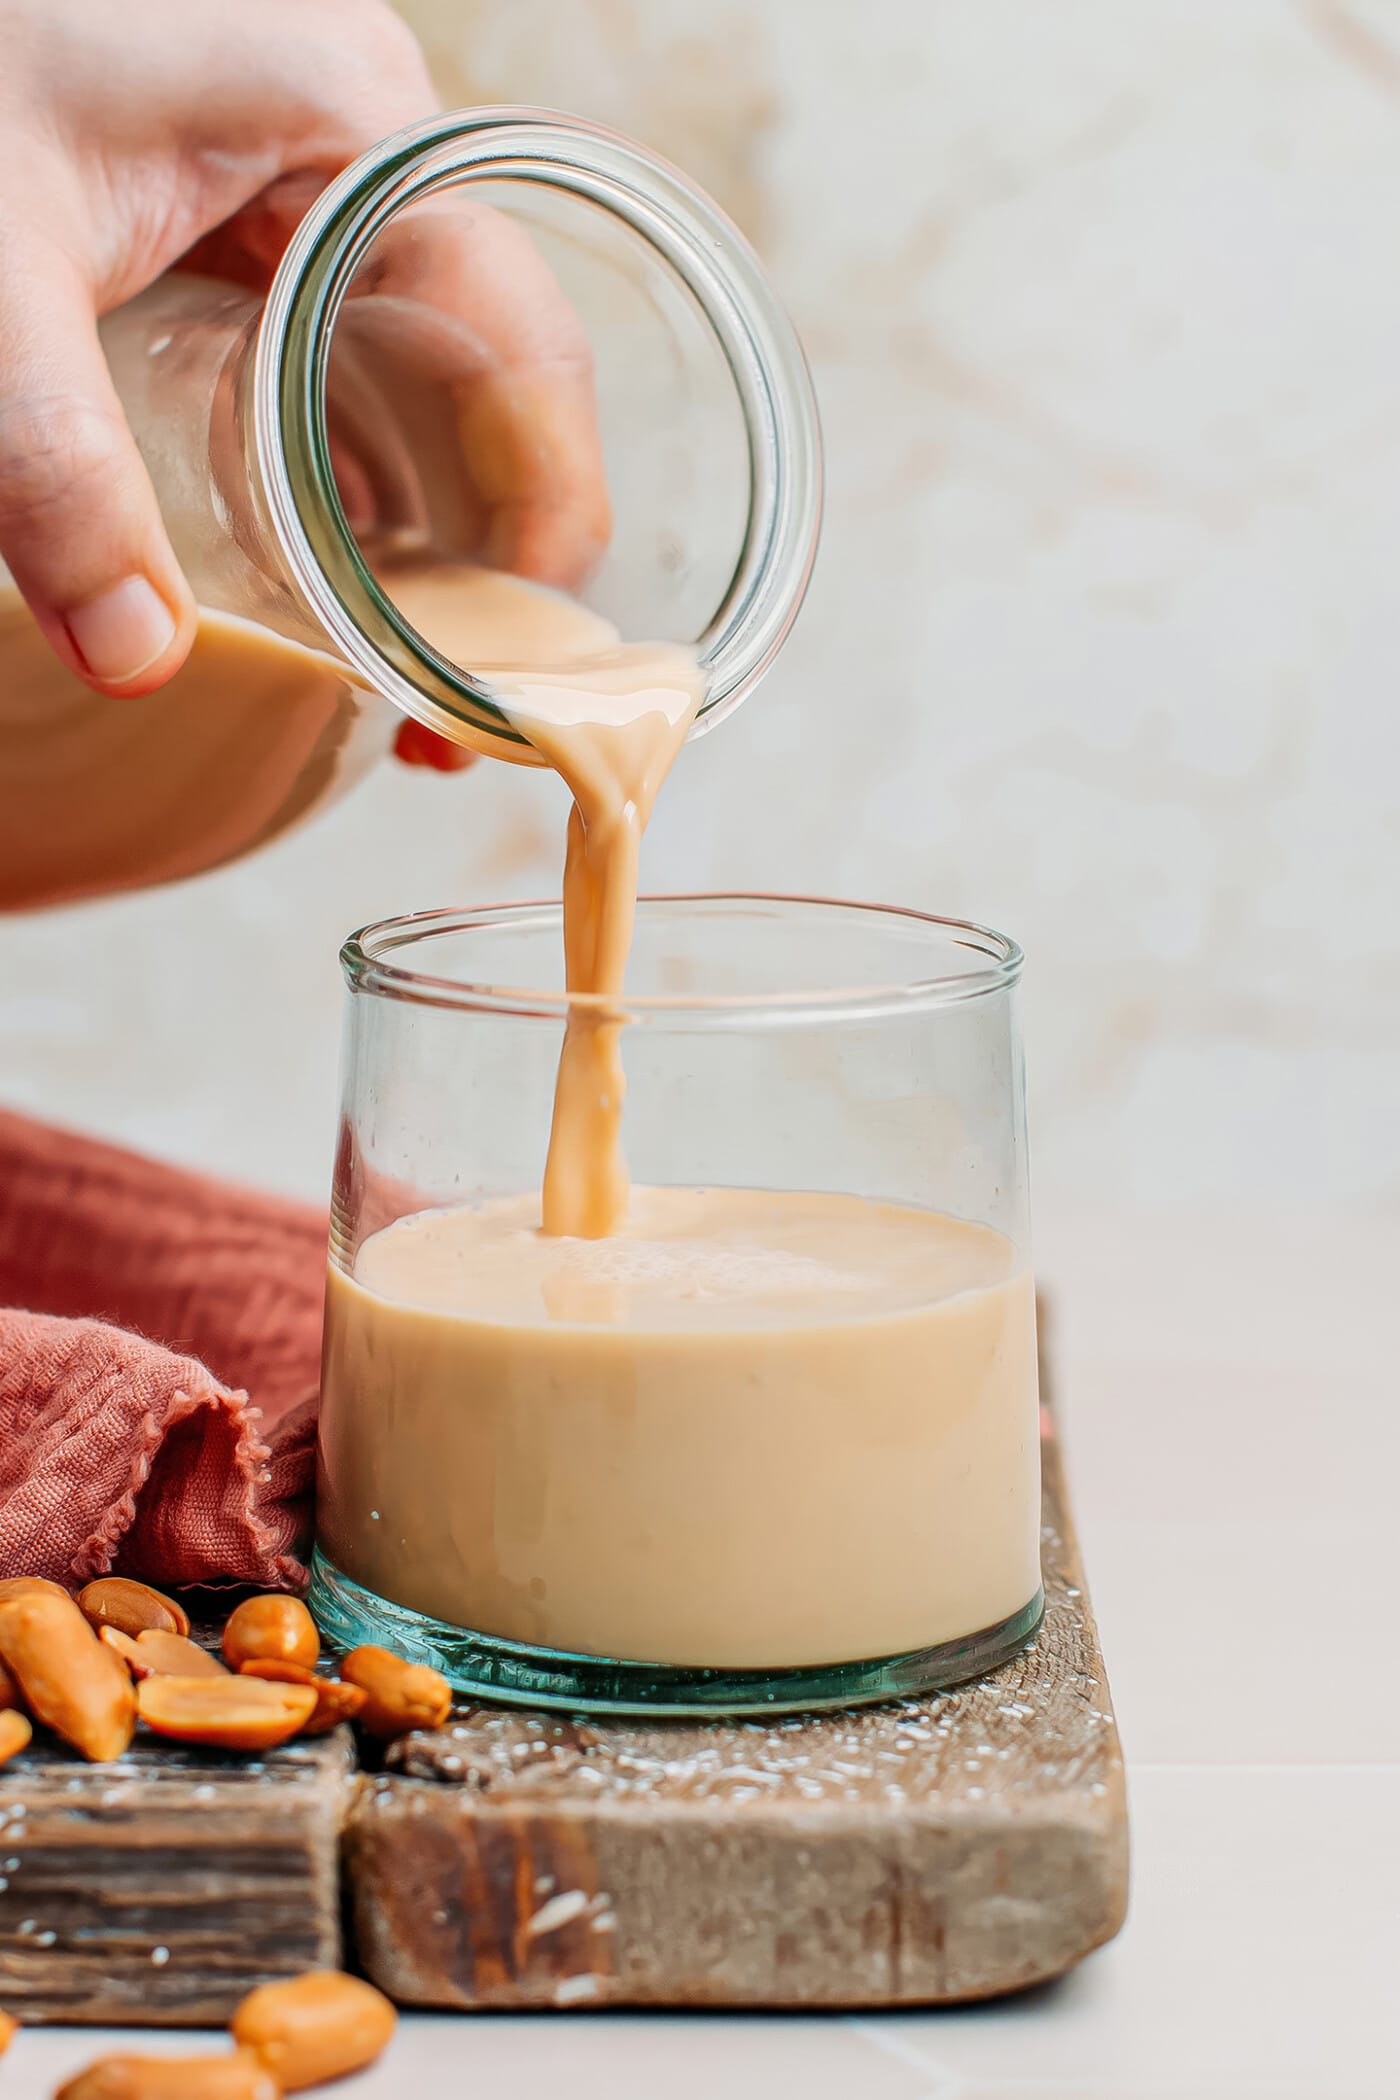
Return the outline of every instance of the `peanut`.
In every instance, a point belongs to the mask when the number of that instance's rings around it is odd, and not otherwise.
[[[310,1684],[317,1691],[317,1706],[302,1733],[309,1736],[324,1735],[341,1722],[354,1719],[365,1705],[367,1695],[361,1688],[329,1677],[322,1677],[300,1665],[259,1657],[242,1665],[239,1674],[271,1681]]]
[[[70,1593],[60,1585],[45,1578],[21,1576],[0,1580],[0,1603],[17,1596],[45,1593],[52,1593],[67,1597]]]
[[[153,1674],[193,1677],[226,1677],[230,1674],[221,1662],[189,1638],[155,1629],[147,1628],[135,1638],[113,1626],[104,1625],[100,1631],[100,1640],[123,1660],[133,1677],[138,1680]]]
[[[101,1625],[110,1625],[133,1637],[150,1628],[186,1637],[190,1631],[190,1621],[182,1606],[148,1585],[127,1578],[109,1577],[90,1582],[78,1595],[77,1602],[85,1617],[100,1631]]]
[[[7,1709],[0,1713],[0,1766],[9,1760],[32,1741],[32,1726],[26,1715],[14,1709]]]
[[[301,1600],[284,1594],[267,1594],[247,1599],[235,1609],[223,1630],[223,1656],[235,1671],[247,1660],[267,1659],[298,1663],[309,1669],[315,1665],[320,1653],[319,1635],[311,1615]]]
[[[252,2051],[288,2093],[346,2076],[370,2064],[383,2052],[394,2032],[398,2014],[388,2000],[369,1983],[337,1971],[318,1971],[255,1988],[238,2006],[230,2023],[235,2042]]]
[[[166,1738],[235,1750],[264,1750],[285,1742],[305,1725],[315,1710],[317,1699],[314,1687],[271,1683],[227,1674],[219,1678],[151,1675],[139,1682],[136,1695],[141,1719],[156,1733]]]
[[[20,2023],[12,2016],[0,2010],[0,2054],[3,2054],[19,2029]]]
[[[102,1761],[120,1756],[130,1744],[135,1722],[135,1700],[129,1675],[117,1657],[104,1646],[67,1593],[44,1591],[13,1596],[0,1603],[0,1656],[19,1685],[29,1709],[90,1761]]]
[[[132,1676],[137,1678],[151,1673],[151,1663],[142,1661],[134,1638],[114,1627],[104,1626],[98,1630],[100,1642],[124,1662]]]
[[[436,1728],[444,1723],[451,1708],[451,1690],[445,1678],[429,1666],[411,1663],[378,1646],[366,1645],[350,1651],[341,1664],[342,1679],[363,1689],[368,1696],[358,1719],[370,1733],[388,1740],[417,1728]]]
[[[304,1735],[312,1737],[326,1734],[342,1723],[358,1719],[367,1702],[367,1695],[361,1688],[337,1679],[317,1678],[317,1704],[311,1719],[302,1731]]]
[[[98,2060],[60,2088],[54,2100],[281,2100],[281,2090],[274,2076],[252,2056],[240,2050],[225,2055],[191,2058],[112,2056]]]
[[[147,1673],[182,1676],[225,1677],[230,1674],[217,1658],[188,1638],[160,1630],[147,1628],[136,1637],[135,1647],[140,1664]]]

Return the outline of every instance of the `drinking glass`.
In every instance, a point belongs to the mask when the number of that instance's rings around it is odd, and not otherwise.
[[[1018,947],[988,929],[910,911],[806,898],[721,895],[642,899],[626,995],[614,1004],[628,1082],[623,1134],[636,1188],[806,1192],[815,1206],[854,1200],[882,1231],[913,1223],[926,1235],[892,1309],[844,1308],[839,1260],[782,1319],[733,1317],[727,1300],[639,1341],[628,1325],[625,1257],[616,1296],[564,1303],[527,1334],[502,1323],[469,1376],[450,1371],[457,1313],[437,1314],[430,1354],[396,1361],[392,1326],[364,1327],[374,1292],[354,1279],[367,1242],[400,1219],[455,1206],[480,1207],[539,1191],[567,996],[560,990],[561,922],[554,903],[428,912],[367,927],[341,950],[347,990],[341,1122],[334,1182],[313,1609],[336,1642],[374,1641],[440,1667],[461,1690],[494,1700],[621,1713],[806,1709],[909,1695],[990,1670],[1031,1639],[1041,1618],[1038,1409],[1022,1055],[1017,1018]],[[537,1373],[546,1345],[559,1367],[546,1394]]]

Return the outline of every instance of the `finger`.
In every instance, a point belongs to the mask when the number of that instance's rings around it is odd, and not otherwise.
[[[365,369],[375,371],[381,393],[396,386],[401,398],[432,386],[449,407],[452,428],[444,434],[470,484],[460,515],[480,519],[479,548],[489,563],[567,589],[581,584],[609,543],[611,515],[596,404],[591,346],[581,321],[522,225],[472,199],[458,196],[419,210],[389,229],[370,257],[360,297],[347,306],[340,324]],[[440,477],[444,462],[440,448],[423,462],[426,472]]]
[[[591,366],[545,364],[498,369],[465,391],[461,413],[462,444],[475,485],[490,518],[484,556],[490,565],[568,589],[581,586],[605,550],[611,533],[611,512],[595,418]]]
[[[501,212],[460,197],[408,224],[414,242],[407,252],[418,297],[464,317],[479,344],[477,361],[456,383],[459,433],[467,468],[488,521],[485,555],[490,564],[566,588],[580,585],[606,548],[611,530],[611,515],[597,414],[591,346],[582,322],[524,227]]]
[[[152,486],[115,394],[98,339],[91,297],[73,265],[58,251],[0,231],[0,274],[14,291],[0,308],[0,553],[50,644],[68,666],[95,688],[115,694],[141,694],[161,684],[183,661],[194,635],[195,607],[164,531]]]
[[[392,226],[374,249],[363,288],[382,293],[388,334],[384,360],[390,417],[362,463],[374,483],[386,424],[403,412],[402,386],[388,387],[416,364],[415,347],[396,333],[403,322],[456,326],[459,363],[446,374],[444,440],[464,454],[457,514],[480,528],[450,541],[482,551],[495,564],[565,587],[580,584],[607,545],[611,525],[587,334],[524,226],[459,191],[415,209]],[[242,11],[202,10],[203,70],[226,84],[206,116],[194,181],[182,184],[161,257],[262,289],[309,204],[331,175],[375,140],[429,114],[437,102],[420,46],[398,14],[378,0],[246,0]],[[148,92],[187,129],[189,63],[182,29]],[[389,487],[374,490],[379,521],[398,522],[400,480],[388,462]],[[363,479],[356,494],[356,518],[365,513]],[[347,313],[382,303],[356,299]]]
[[[591,347],[581,322],[526,230],[506,215],[459,193],[417,208],[388,229],[375,246],[356,290],[343,314],[331,374],[332,394],[346,383],[352,343],[372,361],[379,396],[362,451],[341,445],[342,495],[358,524],[405,520],[403,475],[389,458],[393,421],[405,415],[405,389],[428,382],[441,389],[452,420],[426,464],[441,499],[452,470],[441,445],[461,454],[457,471],[466,482],[451,506],[458,520],[479,519],[478,533],[453,532],[453,543],[473,544],[491,564],[565,588],[577,588],[595,566],[611,535],[611,515],[597,414]],[[180,265],[264,288],[298,222],[322,183],[319,176],[303,170],[284,175],[191,249]]]

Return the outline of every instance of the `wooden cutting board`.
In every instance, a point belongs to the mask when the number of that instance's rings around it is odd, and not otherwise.
[[[143,1743],[115,1766],[91,1767],[37,1746],[0,1771],[0,2005],[26,2021],[219,2023],[254,1982],[341,1959],[341,1899],[346,1900],[363,1969],[401,2004],[465,2009],[626,2005],[859,2006],[960,2002],[1013,1990],[1061,1973],[1119,1930],[1126,1906],[1128,1844],[1121,1753],[1049,1413],[1043,1438],[1045,1625],[1032,1649],[988,1678],[949,1694],[837,1715],[651,1724],[471,1707],[444,1730],[395,1745],[380,1772],[358,1769],[348,1732],[249,1762]]]
[[[342,1962],[339,1844],[356,1781],[349,1731],[340,1732],[251,1761],[145,1739],[115,1763],[93,1767],[56,1747],[35,1747],[0,1770],[0,2006],[25,2023],[219,2025],[252,1983]]]

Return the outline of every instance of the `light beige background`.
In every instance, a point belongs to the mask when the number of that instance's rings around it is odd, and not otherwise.
[[[449,96],[570,106],[656,143],[713,189],[765,254],[812,354],[830,451],[828,530],[809,608],[781,667],[739,717],[683,759],[647,849],[651,884],[813,886],[982,916],[1025,943],[1040,1207],[1086,1198],[1400,1197],[1400,1118],[1392,1109],[1400,1027],[1400,589],[1400,6],[1388,0],[788,0],[405,0]],[[557,882],[559,800],[547,782],[486,766],[460,782],[389,770],[331,816],[253,863],[172,892],[0,926],[0,1090],[11,1101],[293,1189],[321,1190],[329,1161],[339,996],[334,947],[350,925],[397,908],[551,890]],[[838,845],[825,829],[839,790],[852,820]]]

